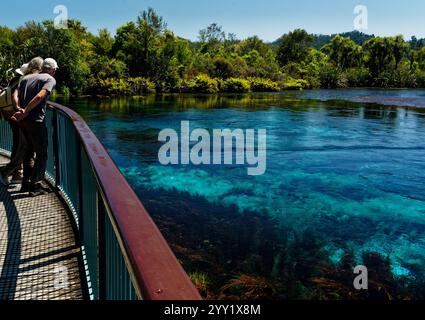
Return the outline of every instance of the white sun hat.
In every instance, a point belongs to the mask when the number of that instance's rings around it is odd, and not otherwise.
[[[22,76],[23,75],[25,75],[28,70],[28,68],[29,64],[27,63],[24,64],[19,68],[15,70],[16,73]]]

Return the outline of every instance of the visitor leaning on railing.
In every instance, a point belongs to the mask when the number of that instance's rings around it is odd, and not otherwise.
[[[42,67],[42,73],[35,73],[24,77],[20,82],[18,87],[17,112],[11,118],[12,121],[18,122],[26,143],[24,148],[23,157],[23,165],[24,169],[21,193],[29,192],[30,197],[45,194],[46,192],[42,185],[45,174],[47,159],[48,140],[45,122],[46,105],[49,96],[56,84],[54,76],[58,67],[57,63],[54,59],[48,58],[44,60]],[[7,184],[2,175],[0,175],[0,180],[3,184]],[[33,161],[35,166],[30,165]]]
[[[24,134],[19,123],[11,119],[14,114],[20,110],[18,94],[18,87],[21,80],[26,76],[32,74],[37,74],[41,72],[43,63],[43,58],[37,57],[31,60],[28,64],[25,64],[15,71],[17,75],[10,83],[9,87],[5,91],[4,97],[5,97],[2,110],[2,116],[9,124],[11,128],[13,137],[13,142],[10,162],[0,171],[0,182],[5,185],[9,185],[9,176],[12,176],[12,183],[21,183],[22,179],[22,166],[24,154],[27,144]]]

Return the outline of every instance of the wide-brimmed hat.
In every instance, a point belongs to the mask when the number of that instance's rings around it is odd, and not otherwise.
[[[27,63],[24,64],[19,68],[15,70],[16,73],[20,75],[25,75],[28,70],[28,68],[29,64]]]

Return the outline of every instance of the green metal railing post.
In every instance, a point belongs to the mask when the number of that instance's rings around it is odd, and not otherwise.
[[[52,119],[53,135],[52,139],[53,143],[53,149],[54,155],[55,176],[55,185],[56,189],[58,189],[60,185],[61,181],[60,172],[60,168],[58,140],[58,122],[57,111],[53,109],[50,109],[53,114]]]
[[[83,204],[84,199],[83,186],[83,174],[86,174],[85,173],[82,168],[82,154],[81,150],[82,148],[81,144],[77,135],[75,135],[76,143],[76,149],[77,153],[76,157],[77,161],[77,175],[78,193],[78,197],[79,205],[77,209],[78,211],[79,224],[80,236],[80,240],[83,244],[84,242],[84,208]]]
[[[98,242],[98,275],[99,297],[100,300],[106,300],[107,296],[106,287],[106,249],[105,245],[106,241],[105,232],[105,227],[106,211],[103,202],[102,198],[98,196],[97,207],[98,236],[99,241]]]

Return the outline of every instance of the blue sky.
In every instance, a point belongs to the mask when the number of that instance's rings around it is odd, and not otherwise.
[[[365,32],[383,36],[401,34],[408,38],[414,35],[425,38],[425,0],[303,0],[145,0],[37,0],[22,0],[3,3],[0,13],[0,25],[15,27],[21,25],[26,21],[31,20],[53,19],[55,15],[53,10],[56,5],[64,5],[68,7],[70,17],[81,20],[91,32],[95,32],[102,27],[106,27],[113,33],[117,27],[128,21],[135,19],[139,12],[149,7],[153,7],[159,14],[163,16],[170,29],[180,36],[196,40],[199,30],[214,22],[222,25],[225,31],[234,33],[240,38],[256,35],[265,40],[270,41],[274,40],[286,32],[298,28],[303,28],[312,33],[320,33],[329,34],[353,30],[354,10],[355,5],[367,5],[369,13],[369,29]]]

